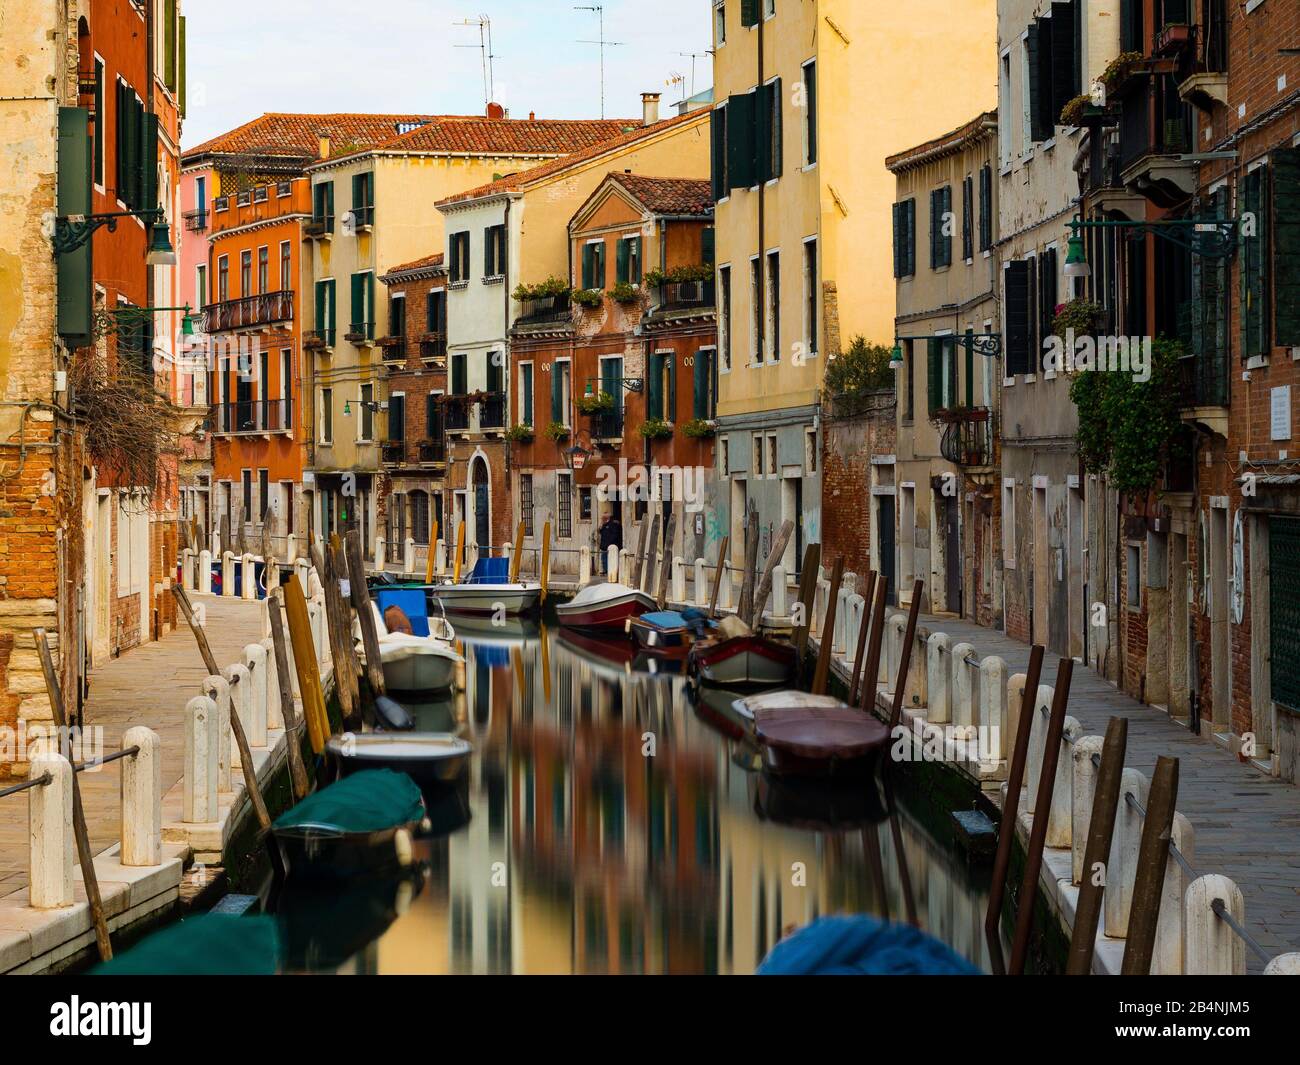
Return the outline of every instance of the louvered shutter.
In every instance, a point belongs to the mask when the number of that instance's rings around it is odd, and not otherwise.
[[[405,441],[405,426],[404,407],[405,397],[401,395],[392,395],[389,400],[388,422],[389,426],[388,438],[393,441]]]
[[[1242,237],[1241,274],[1242,333],[1243,354],[1247,357],[1267,354],[1267,282],[1265,250],[1267,246],[1267,218],[1265,212],[1268,167],[1261,166],[1247,174],[1244,181],[1243,213],[1252,216],[1256,223],[1255,234]]]
[[[930,338],[927,342],[927,408],[929,416],[933,417],[942,406],[942,387],[943,377],[942,340],[938,338]]]
[[[731,189],[749,188],[757,184],[756,127],[756,92],[752,92],[730,97],[728,103],[727,134],[727,166]]]
[[[963,215],[962,238],[962,259],[972,259],[974,252],[974,235],[973,231],[974,223],[974,179],[968,175],[963,182]]]
[[[760,0],[741,0],[741,25],[745,27],[756,26],[760,19]]]
[[[725,108],[716,108],[711,112],[710,121],[711,151],[711,179],[713,200],[717,202],[727,196],[729,189],[726,166],[727,156],[727,112]]]
[[[1276,149],[1272,154],[1273,186],[1272,194],[1274,314],[1274,344],[1292,347],[1300,346],[1300,148]]]
[[[904,250],[904,262],[905,276],[914,276],[916,271],[916,199],[909,199],[906,204],[905,218],[906,224]]]
[[[698,350],[695,355],[693,382],[693,416],[698,419],[704,419],[709,417],[709,407],[708,398],[710,378],[710,353],[705,350]]]
[[[702,262],[706,265],[713,266],[716,261],[716,229],[712,225],[703,229],[701,234]],[[641,239],[637,237],[639,250]],[[641,257],[638,253],[638,262],[640,263]]]
[[[893,255],[894,277],[899,278],[903,277],[903,248],[904,204],[896,202],[893,206]]]
[[[650,376],[647,400],[647,419],[663,419],[663,357],[653,353],[650,357]]]
[[[677,360],[676,356],[671,355],[666,358],[668,374],[668,384],[667,407],[665,415],[666,420],[672,421],[676,420],[677,404]]]
[[[617,243],[616,250],[616,282],[620,284],[630,283],[630,240],[621,238]]]
[[[1030,344],[1029,300],[1030,262],[1023,260],[1008,262],[1004,270],[1005,284],[1005,326],[1007,346],[1006,357],[1006,372],[1008,376],[1028,373],[1030,364],[1029,348]]]
[[[552,365],[551,398],[551,416],[552,422],[567,424],[562,399],[562,385],[561,364],[556,362]]]
[[[968,330],[963,342],[965,353],[965,405],[969,408],[974,407],[974,376],[975,372],[973,330]]]
[[[60,107],[58,114],[58,141],[57,208],[60,215],[92,213],[91,143],[89,137],[89,112],[84,108]],[[91,342],[93,330],[92,310],[93,260],[93,241],[87,240],[81,247],[57,256],[57,312],[58,332],[70,347],[79,347]],[[102,116],[97,116],[97,122],[102,122]]]
[[[1079,84],[1075,74],[1074,61],[1075,49],[1075,21],[1073,0],[1063,1],[1051,4],[1051,69],[1052,98],[1051,105],[1051,119],[1053,126],[1059,123],[1059,116],[1068,102],[1079,94]]]

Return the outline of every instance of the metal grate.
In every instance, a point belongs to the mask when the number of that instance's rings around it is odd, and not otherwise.
[[[1295,652],[1300,643],[1300,597],[1295,594],[1300,585],[1300,519],[1273,516],[1269,518],[1270,540],[1269,570],[1270,576],[1271,679],[1273,701],[1295,712],[1300,712],[1300,655]]]

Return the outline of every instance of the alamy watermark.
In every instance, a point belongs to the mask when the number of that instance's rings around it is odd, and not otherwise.
[[[1094,372],[1130,373],[1136,383],[1145,383],[1151,379],[1153,352],[1153,342],[1151,337],[1136,337],[1076,335],[1074,328],[1067,328],[1064,337],[1054,335],[1044,340],[1044,369],[1049,372],[1067,373]]]

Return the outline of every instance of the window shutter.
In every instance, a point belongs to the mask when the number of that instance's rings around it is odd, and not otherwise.
[[[642,281],[644,265],[643,260],[643,240],[641,236],[633,237],[630,243],[630,249],[634,253],[632,266],[629,271],[629,280],[633,283],[638,283]],[[707,257],[702,260],[707,264],[712,264],[712,255],[710,251]]]
[[[764,181],[780,177],[783,171],[782,163],[783,149],[783,100],[781,78],[757,90],[763,113],[758,127],[760,159],[759,176]]]
[[[1054,128],[1059,122],[1059,117],[1068,102],[1079,94],[1079,83],[1075,73],[1074,58],[1076,49],[1075,36],[1076,25],[1074,12],[1075,0],[1059,1],[1051,4],[1051,68],[1052,96],[1050,117]]]
[[[1255,235],[1242,237],[1241,276],[1242,327],[1243,354],[1247,357],[1267,354],[1267,280],[1265,250],[1267,246],[1267,221],[1265,211],[1267,199],[1267,167],[1260,167],[1246,175],[1243,208],[1257,219]]]
[[[962,259],[972,259],[974,250],[974,236],[973,232],[974,220],[974,182],[972,177],[968,176],[963,180],[963,196]]]
[[[616,283],[630,283],[630,239],[621,239],[617,242],[616,253]]]
[[[909,199],[905,205],[905,221],[906,219],[904,250],[904,264],[905,276],[914,276],[916,271],[916,199]]]
[[[534,425],[533,416],[533,366],[526,365],[521,368],[521,423],[530,426]]]
[[[727,113],[725,108],[715,108],[710,115],[712,199],[716,202],[725,197],[728,191],[726,167],[727,151]]]
[[[389,403],[389,439],[395,441],[404,441],[405,435],[404,403],[405,397],[401,395],[390,396]]]
[[[952,258],[953,238],[951,233],[946,231],[946,223],[949,218],[954,217],[953,206],[953,190],[951,184],[942,190],[942,207],[940,231],[940,246],[941,266],[951,266]]]
[[[693,416],[697,419],[705,419],[709,417],[708,405],[708,395],[710,376],[710,353],[705,350],[698,350],[695,354],[693,381]]]
[[[1274,306],[1274,344],[1293,347],[1300,346],[1300,148],[1276,149],[1271,155],[1274,184],[1272,197]]]
[[[929,415],[933,416],[942,406],[943,356],[943,340],[936,338],[932,338],[927,341],[927,407]]]
[[[741,25],[745,27],[755,26],[760,20],[760,0],[741,0]]]
[[[668,421],[675,421],[677,408],[677,357],[671,355],[666,358],[668,373],[668,385],[667,408],[664,416]]]
[[[974,349],[973,330],[967,330],[967,334],[964,339],[965,357],[965,405],[969,408],[974,408]]]
[[[604,289],[606,284],[605,253],[606,244],[602,243],[595,246],[595,259],[596,269],[595,288]]]
[[[139,167],[140,177],[140,197],[139,208],[143,210],[158,208],[158,142],[159,120],[156,114],[142,114]]]
[[[562,394],[561,363],[554,363],[552,367],[551,394],[551,418],[553,422],[566,424],[565,412],[563,411]]]
[[[1018,260],[1007,263],[1005,269],[1005,307],[1007,351],[1006,356],[1006,372],[1008,376],[1028,373],[1030,364],[1029,289],[1031,263],[1025,260]]]
[[[981,169],[980,188],[980,251],[988,251],[992,245],[992,167],[987,165]]]
[[[894,277],[900,279],[903,275],[903,258],[902,249],[903,227],[904,223],[903,219],[904,203],[894,203],[893,208],[893,253]]]
[[[588,244],[584,244],[582,248],[581,257],[581,286],[584,290],[593,287],[592,281],[593,273],[592,267],[593,249],[593,245]]]
[[[351,292],[350,321],[353,332],[364,320],[364,311],[363,307],[364,299],[364,277],[359,273],[354,273],[351,277]]]
[[[1036,142],[1045,140],[1051,135],[1044,130],[1041,119],[1043,111],[1042,98],[1044,91],[1050,92],[1050,88],[1044,88],[1040,58],[1044,46],[1050,47],[1049,42],[1044,42],[1041,31],[1041,20],[1036,20],[1027,27],[1026,47],[1029,84],[1029,102],[1031,139]]]
[[[92,210],[91,144],[88,135],[90,113],[84,108],[60,107],[58,115],[58,145],[57,206],[59,214],[90,214]],[[71,348],[90,343],[93,330],[92,311],[93,241],[88,240],[80,248],[57,256],[57,311],[58,331]],[[102,115],[96,115],[96,122],[102,122]]]
[[[756,133],[756,104],[757,92],[752,92],[730,97],[728,101],[727,134],[727,169],[730,189],[749,188],[757,184]]]
[[[702,262],[706,265],[713,266],[716,261],[716,229],[712,226],[707,226],[702,231],[701,236]],[[639,247],[642,239],[637,238]],[[638,262],[642,257],[638,255]]]
[[[325,320],[326,312],[325,302],[326,282],[316,282],[315,291],[315,322],[317,330],[323,333],[328,328]]]
[[[647,420],[663,419],[663,357],[657,354],[652,354],[650,358],[650,372],[649,389],[647,399]]]

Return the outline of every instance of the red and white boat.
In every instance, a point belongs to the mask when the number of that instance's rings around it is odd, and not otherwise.
[[[797,657],[794,647],[754,634],[698,641],[691,646],[690,667],[700,683],[737,690],[748,690],[788,685],[793,681],[797,664]]]
[[[602,583],[584,586],[570,602],[555,606],[558,619],[563,626],[594,632],[606,632],[626,635],[626,621],[657,609],[657,604],[649,595],[625,585],[613,583]]]

